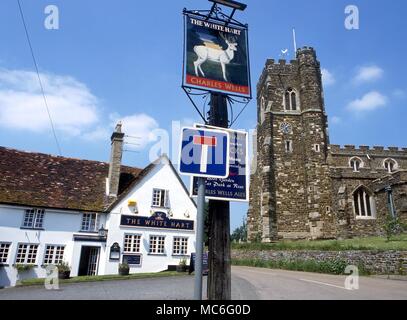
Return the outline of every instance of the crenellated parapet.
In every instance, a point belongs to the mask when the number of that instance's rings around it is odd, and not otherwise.
[[[263,88],[266,83],[268,75],[287,75],[299,72],[298,71],[298,65],[299,65],[297,60],[289,60],[281,59],[276,61],[275,59],[267,59],[266,63],[261,76],[257,85],[257,93],[261,92],[261,88]]]
[[[407,148],[394,147],[374,146],[373,147],[367,146],[361,146],[357,147],[354,145],[343,145],[345,146],[331,144],[328,148],[332,155],[353,155],[357,156],[358,155],[367,156],[365,155],[373,156],[388,157],[392,156],[403,157],[403,156],[407,157]]]

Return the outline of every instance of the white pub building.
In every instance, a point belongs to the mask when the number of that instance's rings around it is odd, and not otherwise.
[[[169,159],[163,156],[143,169],[121,166],[124,138],[120,122],[113,133],[110,163],[82,160],[14,150],[0,147],[0,287],[14,286],[19,280],[27,278],[46,278],[46,265],[66,263],[71,268],[70,276],[118,274],[119,263],[127,262],[132,273],[160,272],[178,264],[181,260],[189,258],[195,247],[196,206]]]

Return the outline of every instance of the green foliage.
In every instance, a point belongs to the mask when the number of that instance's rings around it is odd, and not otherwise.
[[[179,262],[179,266],[186,266],[187,264],[187,260],[184,258],[182,258]]]
[[[321,273],[340,275],[345,275],[345,270],[348,264],[345,260],[339,260],[319,261],[310,259],[306,260],[276,260],[278,261],[251,259],[245,259],[241,260],[232,260],[232,265],[242,266],[246,266],[262,268],[277,269],[308,272]],[[363,265],[359,265],[359,274],[367,274],[366,270]]]
[[[243,220],[242,226],[239,227],[235,229],[231,235],[231,238],[230,238],[232,242],[246,242],[247,240],[247,225],[244,219]]]
[[[126,275],[114,275],[92,276],[85,276],[75,277],[68,279],[60,279],[59,282],[64,284],[75,283],[92,282],[107,281],[130,280],[143,279],[154,278],[180,276],[185,276],[184,272],[182,274],[175,272],[164,271],[159,273],[145,273]],[[44,285],[44,279],[38,278],[22,280],[18,285],[21,286]]]
[[[384,229],[386,233],[387,241],[389,241],[395,236],[402,234],[406,230],[405,226],[398,217],[394,218],[388,215],[386,223],[384,226]]]
[[[58,268],[58,272],[67,272],[71,270],[71,269],[68,263],[64,262],[61,263],[55,266]]]
[[[17,270],[19,272],[25,272],[29,271],[34,268],[34,265],[26,264],[15,264],[14,266]]]
[[[247,243],[232,243],[232,249],[239,250],[304,250],[327,251],[339,251],[362,250],[376,250],[380,251],[397,250],[407,250],[407,234],[400,234],[402,235],[393,236],[391,242],[388,242],[385,237],[376,237],[358,238],[343,240],[320,240],[312,241],[308,240],[294,241],[281,241],[274,243],[263,243],[259,242]]]
[[[119,271],[125,271],[130,269],[128,264],[126,263],[122,263],[120,264],[119,265]]]

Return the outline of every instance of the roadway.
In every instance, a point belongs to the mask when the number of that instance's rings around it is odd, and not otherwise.
[[[375,277],[359,277],[359,290],[348,290],[344,288],[345,276],[330,275],[243,267],[232,267],[232,300],[379,300],[407,300],[407,280],[392,280]],[[41,300],[72,300],[76,299],[87,300],[121,299],[128,300],[187,300],[193,298],[193,287],[194,279],[190,276],[144,279],[121,281],[111,281],[68,284],[62,284],[59,290],[47,290],[42,286],[9,288],[0,290],[0,300],[16,299]],[[205,293],[205,284],[203,289]]]

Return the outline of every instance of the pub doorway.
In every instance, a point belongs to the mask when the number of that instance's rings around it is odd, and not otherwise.
[[[78,276],[90,276],[97,275],[98,271],[99,258],[100,254],[100,247],[86,246],[82,246],[81,251],[80,261],[78,273]]]

